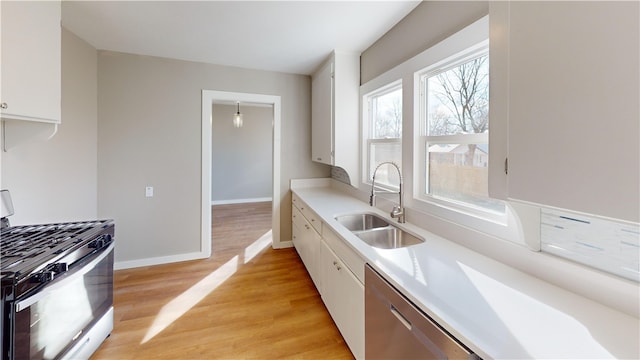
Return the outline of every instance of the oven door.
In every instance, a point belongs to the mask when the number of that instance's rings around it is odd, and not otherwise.
[[[113,301],[113,281],[114,243],[104,249],[81,260],[81,264],[75,265],[65,274],[52,281],[36,293],[26,298],[17,300],[14,307],[15,313],[13,351],[13,359],[55,359],[61,357],[83,339],[83,333],[88,332],[94,324],[112,309]]]

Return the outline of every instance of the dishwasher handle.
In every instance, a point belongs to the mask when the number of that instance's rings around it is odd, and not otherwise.
[[[392,304],[390,304],[389,309],[390,307],[390,311],[410,332],[412,329],[412,325],[410,321],[403,315],[402,315],[396,307]]]

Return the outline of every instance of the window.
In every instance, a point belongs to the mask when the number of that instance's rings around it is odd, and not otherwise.
[[[429,68],[419,74],[420,88],[420,119],[421,123],[420,150],[420,182],[422,194],[418,194],[418,198],[445,203],[449,206],[462,207],[467,210],[503,214],[505,210],[503,202],[491,199],[488,195],[489,131],[489,63],[488,48],[484,48],[461,54]]]
[[[402,85],[399,81],[367,94],[363,98],[365,119],[366,157],[364,168],[368,181],[371,181],[376,166],[382,162],[391,161],[401,167],[402,153]],[[376,184],[397,188],[399,183],[397,172],[390,167],[382,166],[376,175]]]
[[[522,231],[525,225],[519,224],[514,208],[527,212],[523,204],[511,203],[489,198],[489,176],[500,176],[501,161],[490,161],[489,129],[503,130],[500,126],[506,126],[506,118],[498,116],[489,120],[489,18],[486,16],[411,58],[361,85],[361,167],[363,183],[358,188],[369,193],[374,166],[383,160],[402,161],[402,170],[405,181],[404,204],[409,211],[430,217],[430,221],[441,224],[439,235],[452,239],[459,238],[461,229],[469,229],[510,241],[526,245]],[[385,136],[373,125],[377,122],[374,109],[380,110],[382,102],[397,90],[398,105],[402,104],[404,119],[403,123],[405,139],[401,139],[400,117],[396,133]],[[496,141],[492,160],[506,147],[505,131],[495,131],[490,141]],[[383,170],[389,171],[389,176],[396,176],[392,167],[382,166],[376,176],[376,186]],[[491,111],[502,116],[504,101],[496,101],[497,105]],[[390,178],[383,187],[393,190],[398,183],[396,178]],[[498,53],[491,67],[505,61],[503,54]],[[498,89],[504,90],[504,83],[494,82]],[[380,150],[386,145],[388,150],[384,156]]]

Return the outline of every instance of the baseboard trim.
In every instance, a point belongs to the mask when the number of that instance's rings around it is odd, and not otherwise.
[[[273,249],[279,249],[290,248],[294,246],[293,243],[293,241],[284,241],[282,242],[274,242],[272,245]]]
[[[126,261],[119,261],[114,263],[114,270],[128,269],[147,266],[151,266],[185,261],[201,259],[208,258],[208,255],[203,252],[197,252],[195,253],[190,253],[175,255],[158,257],[141,259]]]
[[[211,201],[211,205],[218,205],[235,204],[246,203],[259,202],[263,202],[272,201],[272,197],[265,197],[261,198],[255,198],[237,199],[223,200],[219,200]]]

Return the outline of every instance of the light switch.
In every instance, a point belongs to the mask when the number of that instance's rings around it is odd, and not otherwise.
[[[148,197],[153,197],[153,190],[154,190],[152,186],[147,186],[145,189],[145,196]]]

